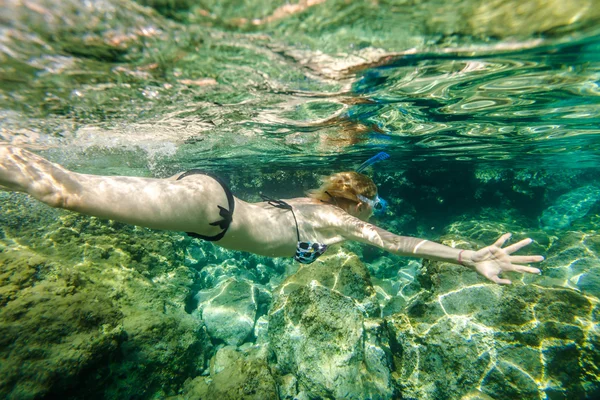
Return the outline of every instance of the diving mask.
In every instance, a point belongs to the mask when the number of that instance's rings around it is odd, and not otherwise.
[[[361,195],[357,195],[358,198],[364,203],[368,204],[371,208],[375,214],[379,215],[385,213],[385,212],[387,208],[387,202],[383,199],[376,195],[374,199],[370,199],[366,197]]]

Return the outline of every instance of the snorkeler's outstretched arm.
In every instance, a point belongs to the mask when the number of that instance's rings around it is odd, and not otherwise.
[[[354,240],[373,245],[394,254],[443,261],[466,266],[475,270],[488,279],[499,284],[510,284],[511,280],[499,277],[501,273],[510,271],[540,274],[540,269],[530,267],[522,264],[544,261],[544,257],[536,255],[514,256],[513,253],[532,243],[532,239],[525,239],[506,247],[502,247],[512,235],[508,233],[503,235],[493,244],[476,251],[457,249],[427,240],[411,237],[399,236],[368,223],[357,220],[345,227],[343,236],[350,240]]]
[[[0,145],[0,186],[13,191],[24,192],[53,207],[61,208],[85,214],[151,228],[191,232],[195,232],[204,235],[213,235],[220,232],[221,228],[209,225],[207,221],[215,221],[220,219],[217,203],[227,205],[227,198],[220,184],[210,177],[203,175],[194,175],[178,181],[174,180],[117,176],[101,176],[75,173],[26,150],[6,145]]]

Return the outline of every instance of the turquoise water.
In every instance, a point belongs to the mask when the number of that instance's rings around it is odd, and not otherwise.
[[[321,175],[355,168],[381,150],[392,157],[368,169],[390,209],[372,222],[393,232],[438,241],[454,247],[477,248],[491,243],[504,232],[536,240],[524,253],[545,255],[541,276],[511,275],[513,286],[499,287],[463,267],[395,256],[353,243],[329,250],[323,261],[301,268],[292,261],[227,251],[177,232],[160,232],[52,209],[22,194],[0,192],[0,394],[9,399],[52,398],[224,398],[591,399],[599,397],[598,310],[600,295],[600,169],[600,37],[597,1],[305,1],[199,2],[185,1],[9,1],[0,6],[0,140],[24,147],[76,171],[95,174],[164,177],[192,168],[206,168],[225,178],[238,198],[258,202],[260,192],[280,198],[295,197],[316,186]]]

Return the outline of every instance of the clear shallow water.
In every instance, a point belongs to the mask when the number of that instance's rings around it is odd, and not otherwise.
[[[382,2],[308,1],[289,4],[285,2],[92,2],[3,2],[0,48],[0,139],[34,150],[78,172],[165,177],[190,168],[208,168],[227,178],[238,197],[256,202],[260,191],[280,198],[299,196],[316,185],[319,175],[355,168],[378,151],[387,151],[392,157],[369,170],[391,210],[373,222],[387,229],[463,247],[488,244],[504,231],[537,240],[530,251],[547,255],[542,277],[515,277],[516,289],[488,286],[475,275],[390,255],[351,243],[335,257],[351,259],[345,252],[357,253],[366,264],[375,301],[350,290],[343,293],[362,305],[357,319],[372,327],[374,315],[385,319],[385,327],[360,339],[394,358],[379,371],[394,371],[397,377],[338,375],[306,372],[298,355],[296,370],[268,359],[269,366],[294,376],[295,384],[277,380],[278,390],[290,386],[309,396],[347,392],[364,399],[366,387],[381,398],[459,398],[473,391],[497,398],[593,398],[597,390],[597,317],[600,292],[599,183],[599,8],[594,1],[485,2],[475,1]],[[145,398],[202,393],[202,378],[229,380],[209,366],[209,360],[253,360],[254,355],[215,355],[226,340],[211,326],[206,303],[231,287],[232,310],[254,310],[255,328],[245,344],[265,343],[265,320],[278,306],[281,281],[305,287],[308,281],[290,260],[273,260],[225,251],[175,233],[155,232],[48,209],[21,195],[2,194],[1,237],[4,348],[14,353],[6,365],[31,365],[10,374],[0,389],[16,398],[34,398],[67,392],[75,398]],[[333,259],[326,268],[308,271],[326,286],[343,275]],[[63,315],[83,315],[72,320],[58,318],[50,336],[40,333],[49,316],[41,304],[49,304]],[[78,347],[77,334],[90,335],[80,360],[64,356]],[[333,381],[367,382],[361,387],[329,387],[317,378],[325,375]],[[448,377],[443,365],[476,365]],[[294,359],[293,351],[274,347],[280,360]],[[319,352],[318,343],[338,343],[325,336],[306,346]],[[101,306],[88,308],[81,298],[96,298]],[[199,382],[197,388],[183,385],[187,378]],[[96,378],[86,375],[87,367],[97,368]],[[18,332],[26,332],[31,341],[20,341]],[[368,358],[357,350],[349,359]],[[283,335],[273,343],[293,343]],[[318,319],[323,327],[336,325],[331,321]],[[335,278],[319,275],[332,270]],[[50,293],[66,298],[60,303]]]
[[[306,164],[327,165],[334,159],[340,163],[363,158],[378,148],[395,154],[396,165],[404,167],[416,162],[472,161],[502,166],[592,166],[597,162],[598,108],[598,32],[594,30],[595,15],[584,1],[571,5],[545,4],[555,18],[547,22],[540,12],[527,12],[541,4],[526,3],[519,14],[510,13],[506,4],[491,12],[480,2],[386,4],[304,3],[305,12],[273,2],[239,8],[228,3],[194,5],[183,1],[176,13],[164,4],[156,7],[162,14],[126,1],[122,6],[103,1],[88,4],[70,3],[58,7],[51,2],[6,3],[7,17],[3,41],[1,102],[4,138],[45,147],[143,149],[154,164],[154,155],[166,157],[169,164],[183,161],[185,166],[218,161],[221,167],[257,160],[286,162],[299,156]],[[505,24],[505,35],[500,35],[492,23]]]

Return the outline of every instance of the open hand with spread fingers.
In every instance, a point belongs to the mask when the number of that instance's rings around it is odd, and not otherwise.
[[[511,233],[506,233],[499,238],[495,243],[491,245],[474,252],[470,252],[469,256],[464,259],[464,265],[471,267],[488,279],[499,284],[511,284],[512,282],[508,279],[503,279],[499,275],[504,272],[515,272],[541,274],[541,271],[537,268],[530,267],[522,264],[544,261],[544,257],[539,255],[528,255],[518,256],[511,255],[534,241],[530,238],[524,239],[512,245],[502,248],[506,241],[510,239]]]

